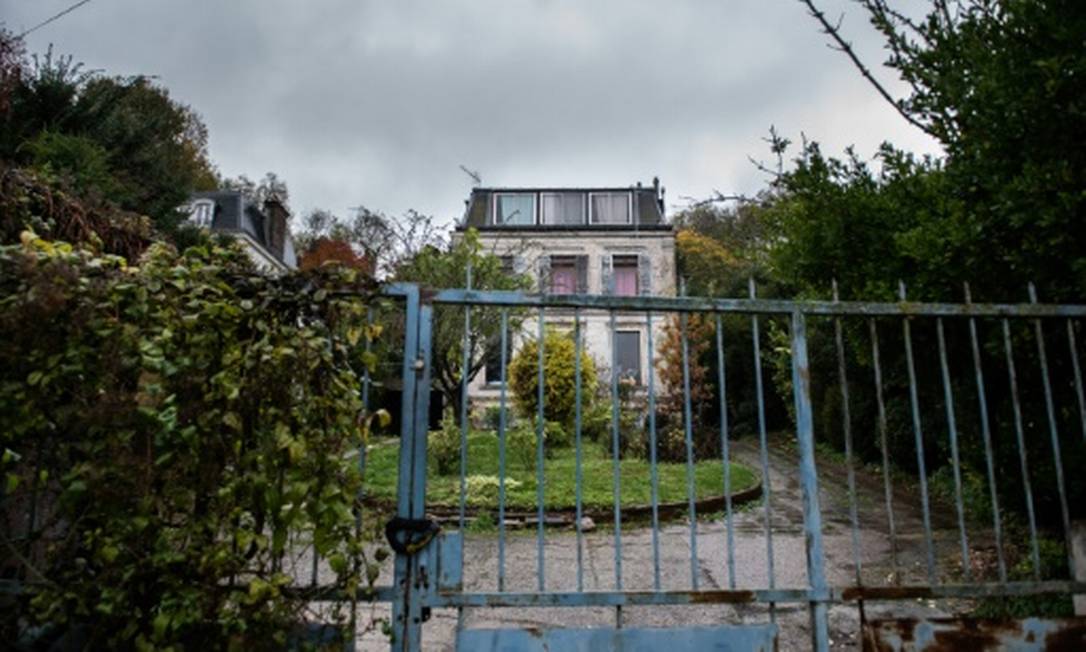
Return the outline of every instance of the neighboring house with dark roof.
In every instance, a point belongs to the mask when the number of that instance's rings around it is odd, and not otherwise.
[[[280,273],[297,267],[297,261],[288,225],[289,213],[284,205],[276,199],[269,199],[259,208],[239,191],[220,190],[194,193],[182,210],[188,214],[190,222],[197,226],[234,236],[242,245],[257,267],[265,271]]]
[[[665,217],[664,190],[654,178],[652,186],[577,188],[473,188],[458,232],[476,228],[485,249],[499,256],[510,271],[533,275],[539,292],[554,294],[676,295],[675,233]],[[608,371],[611,366],[612,344],[616,347],[618,372],[644,386],[652,356],[648,350],[647,325],[645,313],[617,313],[613,334],[608,312],[583,310],[582,329],[586,350],[595,358],[599,370]],[[497,396],[500,380],[500,345],[488,349],[486,369],[472,381],[469,392],[477,400],[488,404]],[[574,315],[571,310],[548,309],[547,322],[572,332]],[[537,326],[530,318],[522,333],[514,334],[509,357],[521,339],[534,336]],[[656,343],[662,341],[663,317],[654,319],[653,334]]]

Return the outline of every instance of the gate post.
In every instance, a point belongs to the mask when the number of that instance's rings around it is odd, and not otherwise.
[[[432,342],[432,305],[420,306],[418,285],[403,285],[398,287],[405,297],[405,332],[402,376],[403,386],[397,492],[397,516],[406,519],[422,519],[425,514],[426,457],[430,388],[430,365]],[[427,589],[428,577],[419,571],[419,555],[396,552],[391,627],[392,635],[390,643],[392,652],[415,652],[420,649],[423,617],[421,596]]]
[[[800,456],[799,467],[803,496],[804,526],[809,590],[811,591],[810,610],[812,649],[822,652],[828,650],[828,624],[827,607],[828,591],[823,566],[824,560],[822,540],[820,505],[814,451],[813,419],[810,392],[810,372],[808,359],[805,316],[797,310],[792,313],[791,325],[792,375],[798,448]]]

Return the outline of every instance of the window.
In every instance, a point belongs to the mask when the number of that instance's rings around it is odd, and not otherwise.
[[[206,199],[200,200],[193,203],[190,208],[190,219],[199,227],[211,227],[213,220],[215,203],[211,200]]]
[[[577,260],[575,256],[552,256],[550,263],[550,276],[549,293],[554,294],[571,294],[576,293],[578,286]]]
[[[631,202],[629,193],[590,193],[591,218],[592,224],[630,224]]]
[[[583,193],[541,193],[541,223],[552,225],[573,225],[585,223],[584,214],[585,209]]]
[[[614,294],[618,296],[637,296],[639,293],[638,282],[638,256],[613,256],[613,272]]]
[[[500,334],[489,340],[485,350],[484,375],[486,384],[491,385],[500,385],[502,377],[501,352],[501,341]],[[506,363],[509,364],[508,351],[509,347],[507,341],[507,350]]]
[[[535,194],[523,193],[500,193],[495,195],[494,214],[494,223],[501,225],[532,225],[536,223],[535,216]]]
[[[617,367],[618,378],[633,378],[637,384],[641,384],[640,335],[640,331],[616,331],[615,336]]]
[[[511,255],[504,255],[499,257],[501,272],[505,275],[510,276],[516,273],[515,261],[515,257]]]

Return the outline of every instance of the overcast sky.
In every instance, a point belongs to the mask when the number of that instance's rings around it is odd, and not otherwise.
[[[884,139],[917,152],[938,152],[936,144],[901,119],[860,77],[842,53],[830,50],[816,23],[795,0],[674,0],[651,2],[584,0],[369,1],[357,0],[95,0],[27,37],[30,52],[43,51],[49,45],[107,73],[155,75],[177,100],[193,105],[209,127],[211,157],[225,175],[277,173],[288,183],[296,216],[318,207],[342,214],[357,204],[396,215],[411,207],[448,221],[459,216],[472,183],[459,164],[478,171],[487,186],[623,186],[660,176],[673,211],[683,196],[704,197],[712,191],[755,193],[767,180],[747,158],[771,159],[764,140],[770,126],[797,142],[801,131],[835,154],[852,143],[867,158]],[[822,0],[830,16],[844,15],[844,28],[873,67],[886,57],[879,38],[855,6],[842,0]],[[72,4],[76,0],[0,0],[0,19],[17,34]],[[877,71],[890,88],[902,91],[890,70]]]

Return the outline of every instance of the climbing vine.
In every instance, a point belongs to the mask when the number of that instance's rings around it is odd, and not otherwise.
[[[345,267],[324,267],[274,278],[255,273],[238,247],[212,243],[179,253],[165,244],[152,244],[136,262],[24,233],[19,244],[0,247],[0,330],[7,341],[0,349],[0,548],[0,574],[18,589],[0,622],[3,640],[72,638],[85,649],[281,648],[306,612],[310,599],[289,587],[299,576],[296,551],[312,542],[331,574],[333,586],[347,596],[363,597],[378,574],[359,530],[360,449],[372,423],[358,396],[363,369],[375,362],[360,352],[380,331],[366,326],[365,311],[376,290],[371,279]]]

